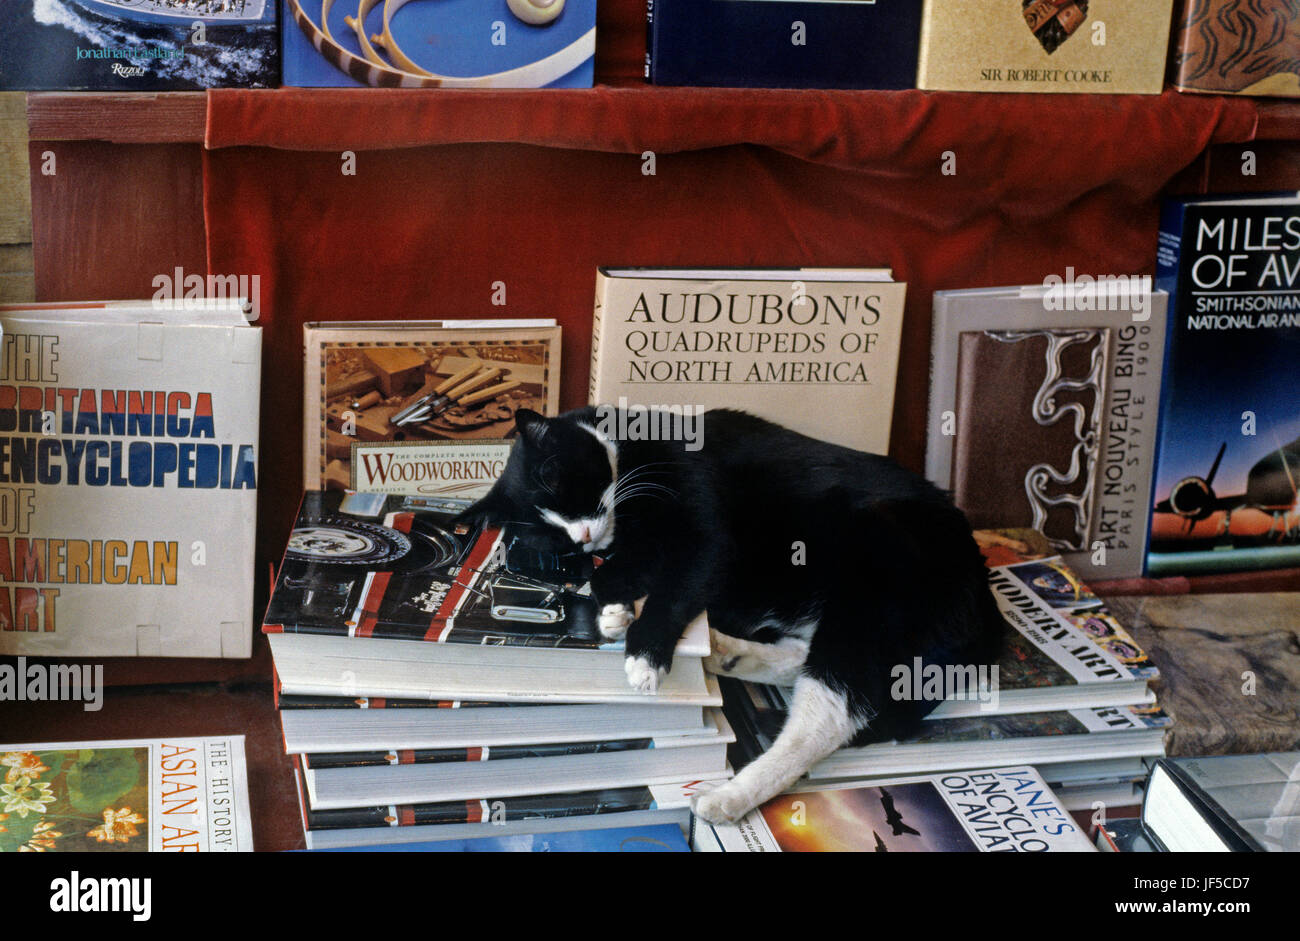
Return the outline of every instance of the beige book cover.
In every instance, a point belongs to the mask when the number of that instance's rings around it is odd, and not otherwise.
[[[509,438],[514,432],[514,414],[523,407],[551,416],[558,413],[561,328],[552,320],[503,321],[446,320],[313,323],[304,324],[304,489],[348,489],[354,485],[353,446],[385,442],[451,441],[489,443]]]
[[[1064,93],[1159,94],[1163,88],[1174,0],[925,0],[918,73],[918,88],[929,90]]]
[[[0,655],[246,658],[251,654],[261,351],[261,329],[248,324],[238,306],[215,302],[201,309],[145,302],[0,308],[3,337],[0,383]]]
[[[888,269],[687,270],[683,269],[601,269],[597,272],[589,404],[634,408],[738,408],[810,436],[863,451],[888,452],[906,285],[892,281]]]

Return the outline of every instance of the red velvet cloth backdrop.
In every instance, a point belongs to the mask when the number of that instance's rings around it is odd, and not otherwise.
[[[1211,143],[1249,141],[1257,129],[1255,101],[1166,94],[1158,98],[711,90],[604,86],[592,91],[299,91],[210,93],[205,180],[209,270],[216,274],[260,274],[264,355],[260,549],[264,558],[278,559],[301,490],[302,324],[311,320],[553,316],[563,325],[562,405],[585,403],[595,268],[599,266],[890,266],[910,287],[891,453],[917,469],[923,462],[931,294],[935,289],[1039,282],[1052,272],[1127,273],[1153,271],[1159,191]],[[602,25],[620,53],[611,59],[603,32],[601,75],[620,81],[631,54],[630,2],[602,5]],[[493,283],[506,283],[507,307],[492,306]],[[343,150],[355,152],[355,175],[343,175]],[[643,175],[644,151],[655,152],[655,175]],[[942,172],[947,152],[955,159],[955,175]]]

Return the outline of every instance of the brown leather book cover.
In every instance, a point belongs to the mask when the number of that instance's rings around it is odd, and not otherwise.
[[[1300,0],[1184,0],[1176,26],[1176,50],[1174,68],[1174,82],[1180,90],[1211,93],[1285,97],[1300,97]]]
[[[1056,550],[1085,549],[1095,496],[1095,478],[1107,356],[1110,344],[1109,328],[1076,329],[966,332],[960,338],[952,488],[955,501],[966,512],[975,528],[1031,527],[1043,531]]]

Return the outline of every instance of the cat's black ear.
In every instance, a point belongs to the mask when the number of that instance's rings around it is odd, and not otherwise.
[[[520,437],[529,444],[535,446],[542,443],[549,429],[547,419],[539,413],[529,409],[519,409],[516,413],[516,429]]]

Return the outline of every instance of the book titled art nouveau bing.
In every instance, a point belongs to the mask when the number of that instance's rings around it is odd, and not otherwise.
[[[888,269],[600,269],[597,274],[589,396],[590,404],[635,408],[738,408],[821,440],[876,454],[888,452],[906,284],[894,282]]]
[[[196,310],[117,302],[82,308],[0,308],[4,334],[0,373],[0,501],[6,526],[0,538],[0,655],[247,657],[251,653],[260,368],[260,328],[250,326],[236,303]]]

